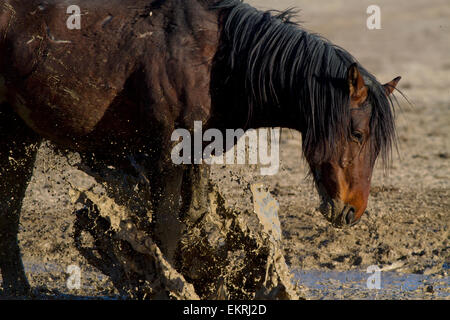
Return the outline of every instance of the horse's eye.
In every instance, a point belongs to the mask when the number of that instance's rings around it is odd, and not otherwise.
[[[364,134],[359,131],[353,131],[352,135],[353,139],[359,143],[362,143],[363,142]]]

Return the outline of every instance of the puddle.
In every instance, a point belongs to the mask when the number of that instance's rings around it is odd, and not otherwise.
[[[369,289],[367,285],[367,281],[373,274],[360,271],[350,271],[344,272],[312,270],[293,270],[295,282],[296,280],[301,287],[305,288],[304,293],[308,299],[323,299],[327,300],[332,299],[441,299],[450,300],[450,277],[445,277],[431,276],[416,274],[405,274],[388,271],[380,273],[380,289]],[[48,263],[43,264],[31,263],[25,263],[26,272],[35,276],[47,274],[58,274],[65,273],[64,269],[56,264]],[[64,292],[67,291],[63,283],[57,296],[52,298],[60,299],[120,299],[120,296],[111,296],[95,295],[95,290],[93,287],[85,284],[81,287],[95,296],[85,296],[71,295]],[[93,270],[84,274],[85,277],[94,278],[101,281],[105,276]],[[448,269],[448,265],[444,265],[444,269]]]
[[[417,274],[405,274],[387,271],[380,273],[380,289],[369,289],[367,283],[369,278],[375,274],[358,271],[337,272],[329,271],[312,271],[296,270],[294,273],[295,280],[302,286],[306,288],[308,298],[319,299],[441,299],[450,300],[450,277],[443,277],[429,276]]]

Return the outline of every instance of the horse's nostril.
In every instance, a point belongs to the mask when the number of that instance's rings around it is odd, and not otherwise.
[[[349,208],[345,217],[345,221],[347,225],[349,225],[353,224],[355,212],[355,210],[352,206],[351,208]]]

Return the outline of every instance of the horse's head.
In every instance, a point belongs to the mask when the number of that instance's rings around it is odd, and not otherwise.
[[[278,126],[296,129],[301,132],[303,154],[308,162],[322,200],[321,211],[334,226],[352,225],[358,221],[367,207],[372,171],[378,155],[387,160],[396,135],[391,95],[400,78],[395,79],[386,85],[380,84],[373,75],[357,64],[351,54],[316,34],[305,31],[298,25],[288,20],[292,12],[287,11],[275,16],[256,10],[245,4],[240,4],[233,7],[227,16],[222,38],[223,44],[219,57],[224,57],[226,67],[215,72],[218,79],[213,86],[219,94],[213,100],[222,105],[228,117],[226,122],[234,124],[247,111],[247,127],[269,127]],[[225,6],[231,1],[223,1]],[[224,72],[230,76],[223,77]]]
[[[400,79],[399,77],[379,88],[377,93],[366,83],[355,63],[348,69],[349,102],[348,127],[347,134],[335,141],[335,152],[325,161],[316,163],[308,159],[321,199],[320,212],[336,227],[351,226],[357,223],[365,211],[367,206],[373,167],[380,152],[386,152],[386,144],[391,144],[392,132],[385,132],[393,129],[393,125],[385,122],[393,122],[390,112],[386,118],[386,111],[373,110],[380,107],[380,101],[384,99],[381,104],[389,105],[390,96]]]

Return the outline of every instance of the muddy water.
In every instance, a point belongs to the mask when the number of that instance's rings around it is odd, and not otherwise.
[[[450,277],[444,276],[402,273],[391,271],[380,271],[380,289],[368,289],[368,282],[374,274],[361,270],[344,271],[302,270],[297,269],[292,272],[294,281],[299,287],[304,296],[309,299],[339,300],[340,299],[360,299],[367,300],[390,299],[396,300],[407,299],[429,299],[450,300]],[[97,299],[118,300],[123,298],[114,293],[114,289],[106,282],[105,276],[93,270],[83,270],[80,291],[67,289],[66,281],[69,276],[61,266],[50,263],[25,263],[26,273],[32,278],[46,277],[48,279],[54,279],[53,283],[46,286],[47,290],[52,287],[50,292],[36,290],[36,294],[41,298],[60,299]],[[104,282],[106,286],[102,291],[92,283]],[[445,264],[441,267],[445,270],[450,270],[450,265]],[[103,291],[104,295],[98,293]],[[86,295],[82,293],[91,293]]]
[[[400,273],[389,271],[380,273],[379,281],[379,289],[375,288],[369,288],[371,278],[374,274],[361,271],[335,272],[333,271],[304,271],[298,270],[294,272],[295,278],[299,285],[304,288],[305,296],[310,299],[366,299],[370,300],[385,299],[441,299],[450,300],[450,277],[434,276],[429,276],[421,274],[416,274]]]

